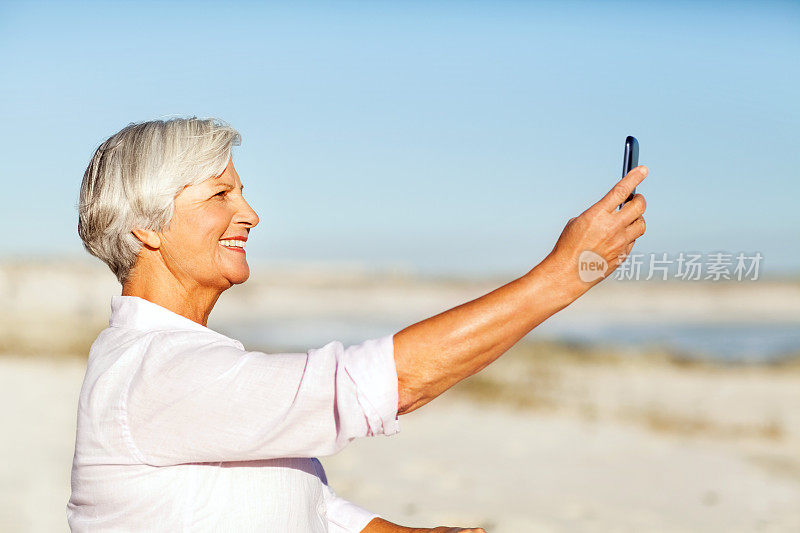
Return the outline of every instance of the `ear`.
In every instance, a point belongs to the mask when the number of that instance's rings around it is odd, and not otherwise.
[[[133,229],[132,232],[136,238],[140,240],[143,244],[150,248],[154,249],[158,249],[160,247],[161,241],[159,234],[151,230]]]

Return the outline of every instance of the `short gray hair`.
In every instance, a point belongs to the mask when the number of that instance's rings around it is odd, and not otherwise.
[[[161,231],[167,227],[174,210],[174,199],[186,186],[196,184],[223,173],[230,159],[232,147],[241,143],[240,134],[226,123],[215,118],[201,119],[192,117],[132,123],[110,137],[97,148],[85,172],[80,189],[78,233],[86,250],[107,264],[121,284],[125,283],[136,262],[142,243],[131,231],[135,228]]]

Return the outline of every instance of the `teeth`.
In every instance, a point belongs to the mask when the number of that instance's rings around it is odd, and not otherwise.
[[[220,240],[219,242],[221,245],[234,247],[238,247],[245,248],[245,241],[235,240]]]

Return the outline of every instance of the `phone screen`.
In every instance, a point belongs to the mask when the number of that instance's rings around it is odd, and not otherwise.
[[[624,156],[623,160],[622,177],[626,175],[634,168],[638,166],[639,152],[639,144],[636,138],[632,136],[628,136],[625,141]],[[627,201],[631,201],[636,191],[635,187],[627,199],[623,203],[618,206],[618,208],[622,208]]]

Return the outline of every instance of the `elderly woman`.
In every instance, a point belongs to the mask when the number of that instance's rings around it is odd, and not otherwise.
[[[399,526],[336,495],[317,457],[337,453],[355,438],[398,433],[398,418],[423,406],[460,381],[486,367],[545,319],[561,310],[614,270],[644,231],[644,198],[638,194],[619,211],[618,206],[647,174],[643,166],[632,170],[605,197],[568,223],[550,254],[529,272],[479,298],[385,336],[347,347],[337,340],[303,353],[266,353],[246,350],[242,343],[206,327],[207,320],[220,294],[250,277],[245,246],[260,218],[243,197],[243,185],[231,159],[231,147],[239,143],[239,133],[219,120],[190,118],[131,124],[102,143],[93,156],[81,184],[78,231],[86,249],[109,266],[123,287],[121,295],[112,297],[109,327],[101,332],[91,347],[78,407],[77,434],[67,515],[72,531],[204,531],[337,532],[484,531],[442,527],[424,529]],[[579,271],[579,260],[586,251],[605,264],[605,272],[588,281]]]

